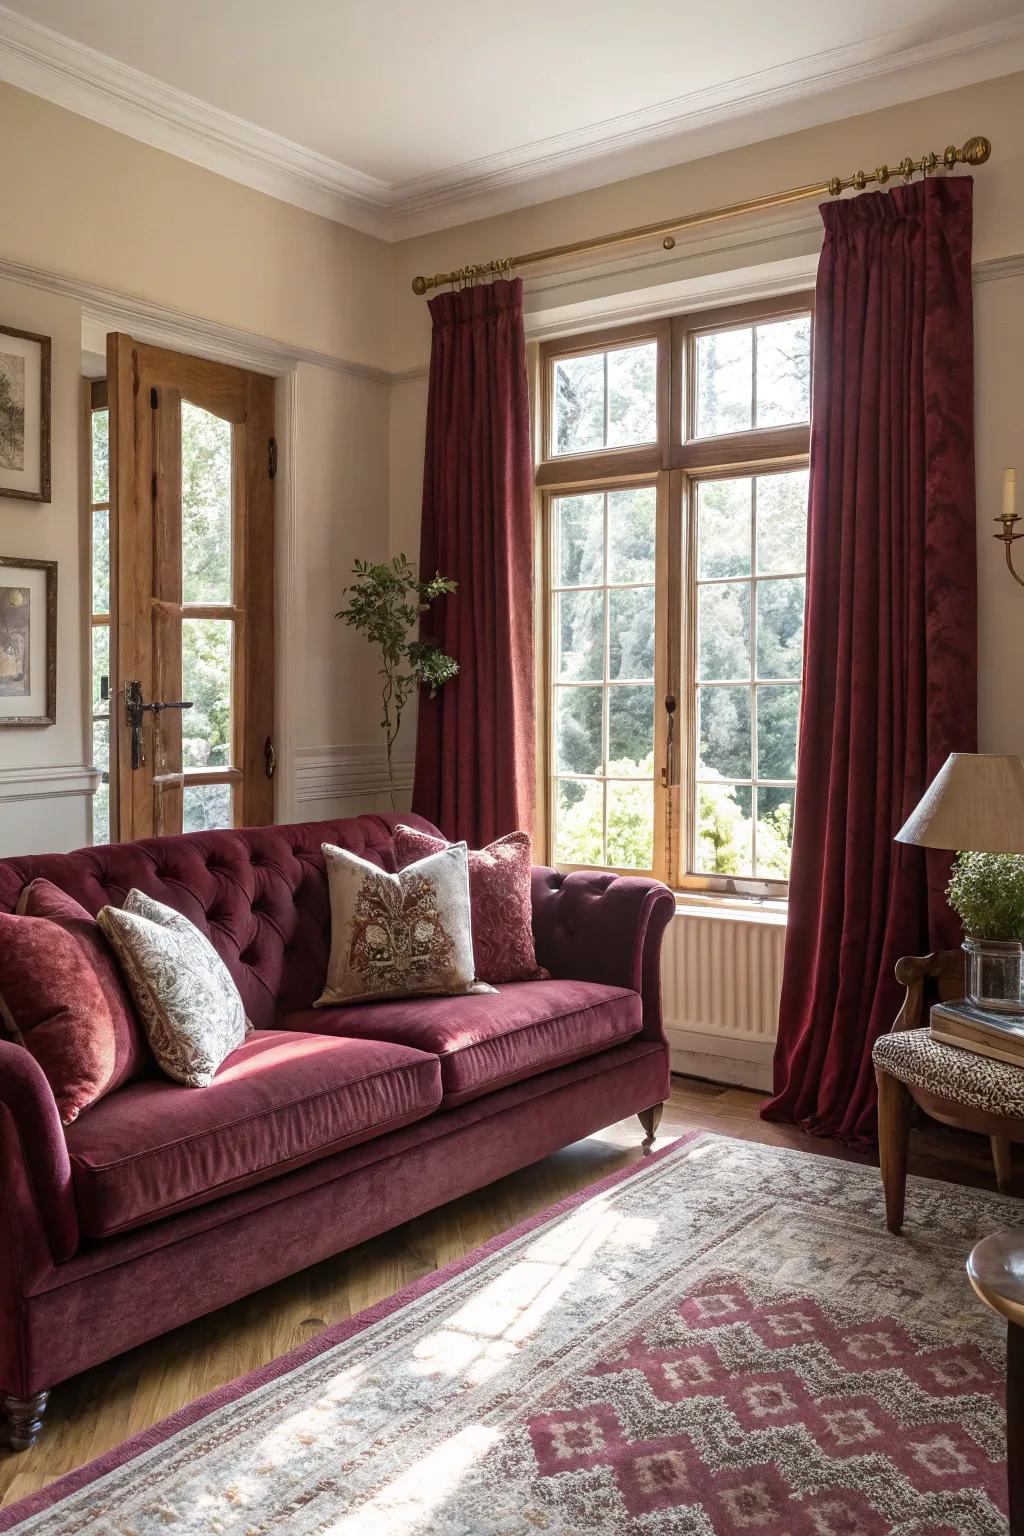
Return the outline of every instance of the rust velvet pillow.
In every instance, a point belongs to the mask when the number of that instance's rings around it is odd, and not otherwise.
[[[492,984],[548,979],[550,973],[538,967],[532,930],[531,872],[532,862],[531,840],[527,832],[517,831],[500,838],[483,849],[468,853],[471,918],[477,979]],[[394,851],[398,869],[450,846],[442,839],[399,823],[394,833]]]
[[[84,907],[47,880],[35,880],[22,893],[16,914],[0,914],[0,1018],[9,1034],[25,1046],[39,1063],[52,1088],[62,1120],[70,1124],[84,1109],[124,1083],[144,1074],[152,1065],[150,1053],[113,956],[97,924]]]

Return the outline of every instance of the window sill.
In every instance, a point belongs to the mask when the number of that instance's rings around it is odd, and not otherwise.
[[[676,891],[676,917],[711,917],[728,921],[763,924],[769,926],[785,927],[788,919],[788,902],[778,899],[742,898],[726,895],[702,894]]]

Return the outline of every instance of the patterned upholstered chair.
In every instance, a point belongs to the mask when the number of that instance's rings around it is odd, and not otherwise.
[[[888,1230],[898,1234],[902,1228],[912,1102],[941,1123],[986,1135],[990,1140],[998,1188],[1009,1193],[1012,1180],[1012,1142],[1024,1142],[1024,1068],[931,1040],[928,1028],[928,1008],[933,1001],[961,999],[966,994],[962,950],[901,959],[896,966],[896,978],[908,991],[890,1032],[877,1040],[872,1053],[878,1087],[880,1160]]]

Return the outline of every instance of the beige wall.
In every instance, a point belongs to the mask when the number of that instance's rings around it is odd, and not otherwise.
[[[806,183],[864,168],[984,133],[993,141],[993,158],[976,173],[974,258],[981,265],[1024,254],[1024,75],[1016,75],[767,142],[398,245],[396,250],[393,365],[404,371],[422,366],[429,352],[429,320],[425,301],[410,293],[411,277],[505,254],[540,248]],[[1010,667],[1024,646],[1024,591],[1006,574],[1002,550],[991,538],[1003,466],[1015,464],[1024,470],[1024,274],[976,283],[976,387],[980,674],[979,725],[981,749],[1024,753],[1024,713]],[[718,266],[753,273],[760,266],[820,244],[814,202],[772,216],[808,226],[782,238],[775,232],[759,246],[757,233],[769,220],[723,224],[720,235],[696,242],[694,257],[665,259],[657,251],[636,257],[630,270],[597,271],[561,291],[588,304],[591,324],[598,325],[601,294],[614,307],[627,292],[632,300],[657,300],[659,287],[693,272],[695,288]],[[392,516],[406,543],[412,543],[422,450],[425,382],[419,377],[397,389],[391,425]],[[550,303],[550,281],[526,276],[527,325]],[[681,307],[678,300],[665,296],[665,310]]]

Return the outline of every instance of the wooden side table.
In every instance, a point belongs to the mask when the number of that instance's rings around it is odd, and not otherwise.
[[[997,1232],[980,1241],[969,1256],[967,1268],[972,1286],[983,1302],[1007,1320],[1006,1442],[1010,1536],[1024,1536],[1024,1227]]]

